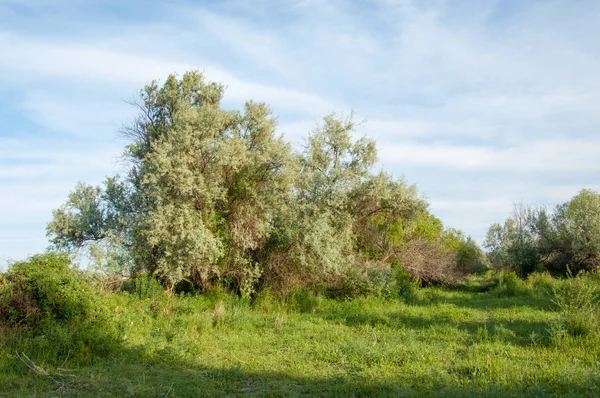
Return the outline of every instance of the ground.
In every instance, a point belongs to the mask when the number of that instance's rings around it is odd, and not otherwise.
[[[273,298],[255,302],[230,297],[178,296],[163,295],[153,299],[141,299],[126,292],[110,296],[111,321],[119,325],[119,344],[104,355],[91,353],[87,358],[72,359],[65,352],[60,359],[48,357],[41,343],[20,346],[31,362],[10,351],[16,347],[5,343],[0,376],[0,396],[137,396],[142,397],[231,396],[475,396],[600,396],[600,344],[591,338],[581,338],[558,344],[551,329],[560,315],[550,297],[539,294],[520,294],[509,296],[498,291],[480,293],[429,288],[422,289],[410,305],[400,299],[371,298],[339,301],[309,297],[295,304],[282,304]]]

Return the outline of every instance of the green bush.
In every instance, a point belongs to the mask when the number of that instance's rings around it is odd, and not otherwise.
[[[600,290],[598,284],[584,273],[580,273],[577,277],[572,277],[558,283],[553,289],[553,301],[557,307],[561,310],[561,316],[556,323],[552,325],[551,333],[555,341],[559,341],[568,336],[573,337],[588,337],[594,335],[598,335],[600,326]]]
[[[155,299],[161,296],[164,292],[162,285],[153,277],[145,273],[139,273],[134,280],[134,287],[135,295],[142,299]]]
[[[507,272],[501,272],[500,278],[499,291],[503,294],[510,297],[516,296],[525,293],[527,290],[524,281],[520,279],[514,271]]]
[[[343,299],[350,298],[355,298],[363,296],[376,296],[389,295],[393,279],[389,264],[378,262],[367,262],[349,267],[345,270],[333,281],[328,281],[326,295],[331,298],[339,298]]]
[[[420,284],[418,280],[414,278],[411,274],[405,271],[401,270],[396,274],[395,283],[396,281],[396,290],[399,296],[404,302],[408,304],[412,304],[418,301],[419,297]]]
[[[94,288],[81,276],[81,272],[73,266],[66,255],[51,252],[44,254],[33,256],[29,260],[15,263],[10,266],[0,285],[0,322],[8,328],[7,345],[12,351],[27,352],[33,358],[59,360],[66,357],[73,359],[87,359],[93,355],[103,355],[110,351],[117,343],[117,328],[109,321],[107,305],[100,291]]]
[[[28,261],[18,262],[11,265],[4,279],[0,293],[0,317],[5,324],[12,326],[34,326],[42,320],[54,320],[60,322],[76,322],[96,315],[97,309],[95,305],[96,295],[91,286],[78,278],[78,270],[72,267],[70,261],[66,255],[54,253],[32,256]]]
[[[252,302],[252,308],[256,309],[266,313],[270,313],[275,312],[281,310],[282,304],[281,298],[277,297],[270,288],[265,288],[259,293],[255,296]]]
[[[306,288],[298,288],[293,291],[289,295],[286,302],[288,306],[291,310],[300,312],[305,313],[314,312],[319,306],[321,299],[317,294],[310,290]]]
[[[544,297],[551,296],[556,285],[557,281],[547,272],[539,273],[541,272],[534,272],[528,276],[526,283],[527,287],[531,290],[533,296]]]

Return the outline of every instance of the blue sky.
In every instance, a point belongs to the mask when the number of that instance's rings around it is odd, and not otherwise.
[[[460,228],[481,242],[489,225],[507,218],[514,202],[551,206],[569,199],[582,188],[600,189],[600,1],[443,0],[353,1],[159,1],[0,0],[0,265],[46,249],[45,225],[77,181],[96,183],[124,168],[118,157],[124,144],[117,136],[118,127],[131,121],[136,111],[126,104],[148,81],[165,78],[169,73],[197,69],[228,87],[224,106],[234,109],[250,98],[267,102],[279,117],[280,129],[290,141],[299,144],[325,113],[356,111],[359,119],[368,119],[360,131],[377,140],[380,150],[379,166],[417,185],[429,199],[433,211],[448,225]]]

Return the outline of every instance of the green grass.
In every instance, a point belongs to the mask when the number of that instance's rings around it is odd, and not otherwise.
[[[569,339],[558,343],[550,333],[561,316],[548,296],[521,294],[509,296],[497,290],[481,293],[430,288],[419,291],[419,299],[409,306],[402,301],[373,298],[339,301],[303,297],[300,303],[279,303],[269,296],[251,306],[249,301],[222,295],[181,297],[165,295],[154,299],[141,299],[126,293],[106,295],[111,313],[110,324],[119,330],[119,341],[107,355],[70,358],[69,351],[51,355],[43,336],[6,339],[0,345],[0,396],[129,396],[133,397],[238,396],[482,396],[600,396],[600,342],[597,335]],[[14,352],[24,352],[34,363],[18,359]]]

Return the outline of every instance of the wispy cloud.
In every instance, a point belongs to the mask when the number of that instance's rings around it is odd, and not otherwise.
[[[550,139],[542,141],[527,141],[521,145],[506,148],[460,145],[449,145],[433,143],[422,144],[407,142],[398,144],[384,145],[380,152],[382,161],[386,164],[404,164],[408,165],[415,164],[430,167],[448,167],[466,171],[523,171],[540,173],[565,172],[600,172],[600,163],[597,158],[600,150],[600,140],[574,140]]]

